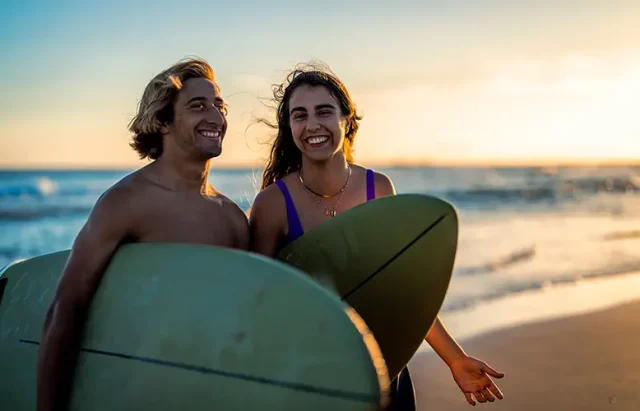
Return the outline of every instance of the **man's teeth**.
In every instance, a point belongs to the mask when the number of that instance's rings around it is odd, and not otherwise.
[[[215,138],[219,137],[219,132],[207,131],[200,131],[200,133],[204,136],[208,138]]]
[[[307,140],[309,144],[317,144],[322,143],[328,140],[328,137],[324,136],[320,136],[322,137],[312,137]]]

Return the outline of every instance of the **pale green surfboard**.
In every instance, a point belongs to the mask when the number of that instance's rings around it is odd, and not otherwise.
[[[111,261],[91,306],[73,389],[72,410],[106,410],[375,410],[386,401],[388,374],[376,343],[358,315],[338,298],[295,269],[279,262],[244,252],[205,246],[169,244],[130,244],[120,248]],[[68,255],[68,250],[12,264],[0,276],[0,286],[5,288],[0,303],[0,402],[4,411],[35,410],[36,366],[42,323]]]
[[[423,342],[440,309],[450,282],[457,248],[458,220],[456,211],[448,202],[430,196],[415,194],[402,194],[375,199],[348,210],[314,228],[281,250],[278,257],[310,274],[317,280],[333,289],[361,315],[378,342],[392,378],[396,376],[412,357]]]

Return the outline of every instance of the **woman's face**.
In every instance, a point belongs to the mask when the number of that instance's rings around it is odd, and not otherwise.
[[[347,123],[346,118],[342,115],[338,101],[331,95],[327,88],[320,86],[301,85],[292,94],[289,101],[289,118],[294,142],[303,155],[315,161],[327,160],[343,149]]]

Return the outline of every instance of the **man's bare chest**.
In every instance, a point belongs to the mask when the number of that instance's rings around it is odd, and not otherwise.
[[[193,243],[223,246],[233,246],[235,237],[231,223],[223,205],[215,200],[201,199],[188,199],[159,198],[154,201],[148,201],[146,209],[141,210],[136,226],[136,237],[138,241],[151,242],[162,242]]]

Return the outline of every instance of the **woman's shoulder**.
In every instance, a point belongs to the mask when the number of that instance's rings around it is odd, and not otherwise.
[[[249,226],[252,240],[251,250],[263,254],[270,256],[275,255],[276,246],[280,241],[286,231],[287,223],[287,210],[284,195],[276,183],[272,183],[258,192],[248,212],[249,216]]]
[[[370,170],[372,171],[373,177],[376,194],[378,196],[395,194],[395,188],[391,178],[381,171],[372,168],[368,168],[355,164],[351,164],[352,168],[366,174]]]
[[[253,203],[252,208],[261,207],[266,207],[268,208],[279,205],[284,204],[284,198],[282,190],[275,181],[274,182],[258,192],[255,198]]]

